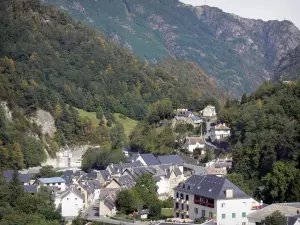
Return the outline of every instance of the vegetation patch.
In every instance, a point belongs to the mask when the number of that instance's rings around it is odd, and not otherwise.
[[[118,122],[122,124],[124,128],[124,132],[127,137],[130,135],[137,125],[138,123],[138,121],[124,116],[124,115],[117,113],[114,114],[114,115],[116,122]]]

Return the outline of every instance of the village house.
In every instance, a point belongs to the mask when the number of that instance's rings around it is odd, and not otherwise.
[[[117,196],[121,189],[115,188],[104,188],[106,189],[101,189],[99,200],[99,216],[112,216],[116,214],[116,212],[117,212],[115,203]]]
[[[78,216],[81,211],[84,210],[85,206],[85,200],[84,196],[79,190],[74,187],[72,187],[60,193],[56,193],[55,197],[54,198],[55,207],[61,209],[61,213],[62,217],[70,219],[73,219]]]
[[[215,224],[221,225],[238,224],[244,225],[248,224],[248,220],[247,215],[260,206],[260,204],[241,190],[227,179],[213,175],[205,175],[203,176],[193,175],[184,182],[178,184],[178,186],[174,188],[174,217],[184,219],[190,219],[195,220],[203,217],[213,219]]]
[[[215,119],[217,119],[217,115],[216,111],[215,106],[209,105],[207,106],[202,110],[201,109],[200,114],[202,117],[203,118],[207,121],[217,120]]]
[[[203,137],[199,136],[194,136],[192,137],[186,137],[184,143],[183,148],[187,150],[189,151],[187,152],[193,153],[193,152],[196,148],[203,149],[204,149],[205,145],[205,139],[204,141]],[[204,150],[203,152],[202,150],[202,154],[205,154]]]
[[[194,128],[200,126],[203,121],[202,120],[200,117],[193,115],[195,114],[191,111],[186,110],[182,111],[177,111],[177,115],[173,118],[172,123],[172,128],[175,128],[177,125],[182,124],[191,124]]]
[[[138,154],[140,153],[132,155],[130,158],[129,157],[127,161],[131,163],[134,163],[139,162],[144,166],[148,166],[159,165],[160,163],[156,157],[151,153],[143,154]]]
[[[44,186],[45,187],[50,187],[54,186],[58,188],[59,191],[65,191],[66,189],[66,182],[63,178],[59,177],[53,177],[49,178],[38,178],[35,182],[34,184],[40,187]]]
[[[227,124],[223,123],[221,124],[216,125],[212,127],[211,128],[211,138],[213,141],[216,140],[221,140],[226,138],[230,136],[230,128],[225,125]]]

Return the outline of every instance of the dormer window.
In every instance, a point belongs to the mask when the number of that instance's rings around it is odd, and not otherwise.
[[[185,188],[185,184],[183,184],[182,187]]]
[[[190,186],[188,184],[187,186],[187,190],[190,190]]]

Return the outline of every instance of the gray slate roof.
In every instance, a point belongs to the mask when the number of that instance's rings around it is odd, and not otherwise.
[[[38,189],[38,186],[36,185],[24,185],[23,188],[24,188],[24,192],[31,193],[37,193]]]
[[[286,225],[294,225],[298,220],[300,223],[300,215],[294,215],[296,216],[292,216],[288,217],[288,224]]]
[[[157,165],[161,164],[160,163],[156,157],[151,153],[147,153],[149,154],[141,154],[141,156],[145,162],[148,166]]]
[[[30,179],[31,179],[31,175],[29,174],[23,174],[18,172],[18,176],[21,183],[29,183]],[[7,171],[3,171],[3,174],[5,178],[6,183],[10,183],[13,177],[13,175],[14,171],[12,170],[5,170]]]
[[[51,177],[49,178],[38,178],[37,180],[41,181],[40,182],[45,184],[50,183],[65,183],[65,180],[63,178],[59,177]]]
[[[148,166],[157,165],[161,164],[160,163],[156,157],[151,153],[146,153],[148,154],[135,154],[130,157],[127,161],[130,162],[135,162],[140,155],[141,157],[145,162]]]
[[[97,179],[98,175],[98,172],[94,171],[92,171],[87,174],[88,179]]]
[[[173,164],[182,165],[183,163],[183,162],[182,158],[178,155],[164,155],[162,156],[158,156],[157,158],[160,162],[162,164]]]
[[[100,173],[105,181],[109,181],[110,179],[110,175],[109,171],[105,170],[100,170]]]
[[[222,177],[219,177],[215,175],[207,175],[203,176],[193,175],[188,179],[184,182],[185,186],[184,188],[181,182],[176,188],[175,186],[174,190],[187,192],[190,193],[208,198],[215,199],[226,199],[225,190],[228,189],[232,189],[233,191],[233,199],[245,199],[250,198],[246,193],[241,190],[227,179]]]

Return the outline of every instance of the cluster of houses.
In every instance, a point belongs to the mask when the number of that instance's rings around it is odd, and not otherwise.
[[[215,106],[209,105],[195,115],[196,113],[192,112],[187,109],[177,109],[176,114],[172,121],[172,127],[174,128],[180,124],[190,124],[195,128],[200,126],[204,123],[206,123],[207,129],[207,135],[212,141],[219,140],[227,139],[230,135],[230,128],[224,123],[216,124],[217,120],[217,115],[216,111]],[[191,153],[195,148],[204,148],[205,140],[202,135],[197,137],[187,137],[184,147]]]
[[[287,218],[289,225],[300,225],[300,203],[279,203],[270,205],[266,205],[256,200],[249,196],[226,178],[224,173],[216,171],[232,167],[232,159],[217,159],[202,165],[195,165],[192,161],[182,156],[176,155],[155,156],[151,154],[135,154],[128,158],[127,163],[109,164],[105,170],[95,171],[88,173],[81,171],[66,170],[60,177],[38,178],[33,180],[30,174],[18,173],[19,180],[23,185],[24,191],[33,195],[37,193],[41,188],[45,188],[49,190],[56,207],[61,213],[64,218],[71,220],[80,214],[87,215],[88,209],[96,206],[99,216],[113,216],[117,213],[116,204],[116,198],[121,190],[133,188],[138,177],[145,173],[151,174],[156,182],[157,188],[157,193],[160,199],[165,199],[173,196],[174,204],[174,220],[190,222],[195,221],[201,218],[205,218],[208,220],[203,224],[210,225],[214,224],[223,225],[233,224],[252,225],[261,224],[263,220],[273,212],[278,211],[282,212]],[[10,182],[13,178],[13,171],[3,171],[6,182]]]

